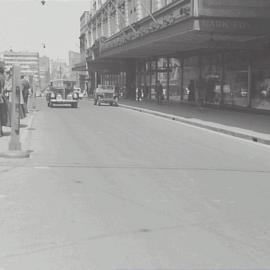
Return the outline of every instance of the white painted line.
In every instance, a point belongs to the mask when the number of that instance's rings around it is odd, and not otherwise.
[[[34,168],[34,169],[45,170],[50,170],[51,168],[47,166],[37,166],[35,167]]]

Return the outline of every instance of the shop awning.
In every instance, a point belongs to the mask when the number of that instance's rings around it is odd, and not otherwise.
[[[87,61],[88,67],[90,71],[97,71],[103,73],[118,73],[126,70],[127,69],[127,65],[126,60],[116,59],[107,58],[105,59],[100,59],[92,60],[90,57]]]
[[[115,42],[115,37],[100,44],[100,55],[94,60],[88,57],[87,62],[89,70],[107,73],[125,71],[127,67],[127,59],[150,59],[154,57],[178,56],[195,51],[199,51],[240,50],[254,50],[261,49],[262,45],[261,42],[253,42],[265,36],[265,33],[268,33],[268,25],[270,25],[270,20],[255,20],[242,19],[202,18],[198,19],[190,18],[188,19],[159,30],[145,36],[131,40],[119,46],[114,46]]]
[[[99,58],[141,58],[172,55],[194,50],[203,49],[257,49],[249,43],[244,43],[246,41],[257,38],[264,35],[270,31],[266,28],[270,25],[270,20],[255,20],[241,19],[205,18],[198,19],[190,18],[185,21],[177,23],[165,28],[144,36],[143,37],[128,41],[120,46],[113,46],[114,39],[105,41],[100,48],[101,52]]]

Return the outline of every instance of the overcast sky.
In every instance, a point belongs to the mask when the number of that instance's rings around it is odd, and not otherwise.
[[[54,59],[59,58],[68,60],[68,50],[79,51],[80,17],[83,11],[90,9],[90,0],[46,0],[46,4],[43,6],[40,0],[0,0],[0,52],[11,49],[11,48],[15,51],[19,51],[23,50],[40,52],[41,55],[46,55]],[[42,45],[44,43],[47,47],[44,49]]]

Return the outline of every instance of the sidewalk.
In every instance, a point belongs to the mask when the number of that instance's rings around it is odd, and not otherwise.
[[[265,115],[246,112],[231,111],[219,109],[214,109],[205,107],[201,109],[194,105],[170,101],[172,102],[165,102],[161,105],[156,104],[154,101],[138,101],[123,99],[120,102],[120,106],[122,107],[160,116],[185,123],[205,128],[230,135],[270,145],[270,115]]]
[[[31,129],[33,117],[34,117],[34,112],[29,112],[25,118],[20,121],[21,126],[20,131],[20,141],[22,146],[22,150],[30,150],[25,148],[28,147],[28,134]],[[11,128],[7,127],[3,127],[4,136],[0,137],[0,156],[2,152],[3,153],[7,152],[9,147],[10,137]],[[1,160],[1,156],[0,158]]]

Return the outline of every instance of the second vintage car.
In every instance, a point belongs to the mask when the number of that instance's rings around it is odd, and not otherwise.
[[[113,105],[118,106],[118,95],[116,92],[115,86],[113,85],[98,85],[94,93],[94,105],[99,105],[99,106],[103,103],[110,104],[111,106]]]

